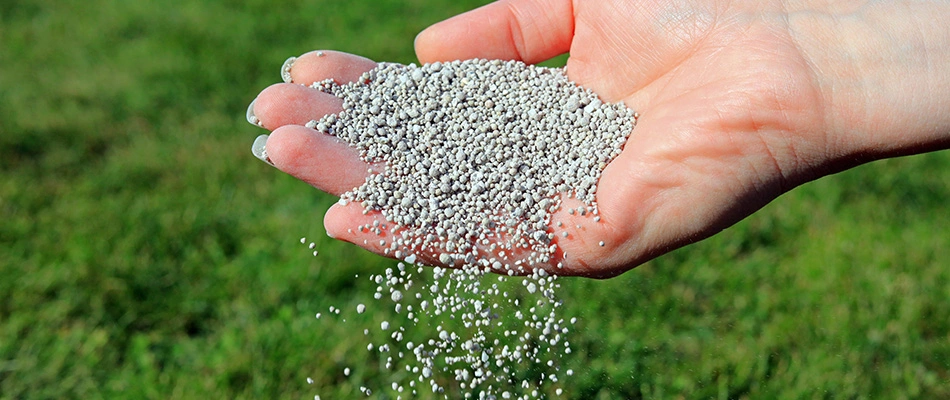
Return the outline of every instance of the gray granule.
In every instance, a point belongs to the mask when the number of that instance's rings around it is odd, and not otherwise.
[[[312,126],[339,138],[356,148],[364,162],[385,162],[385,171],[369,176],[363,185],[342,195],[344,201],[358,201],[406,229],[410,238],[423,238],[440,228],[450,233],[428,243],[436,253],[450,253],[463,261],[469,253],[477,259],[485,259],[484,250],[474,245],[477,238],[499,243],[499,249],[528,248],[533,255],[524,260],[502,260],[508,268],[526,266],[516,272],[524,273],[550,256],[550,214],[559,207],[561,191],[587,204],[576,211],[582,215],[596,208],[594,192],[603,167],[619,154],[635,124],[635,113],[621,104],[602,103],[595,94],[570,82],[562,70],[530,66],[514,61],[467,60],[418,66],[384,63],[364,74],[358,82],[339,85],[331,81],[316,82],[312,87],[343,99],[344,112],[325,117]],[[493,240],[501,231],[512,240]],[[412,253],[419,249],[405,248],[400,253]]]
[[[352,227],[381,236],[387,225],[400,227],[395,236],[374,240],[385,252],[413,264],[417,254],[434,254],[440,263],[457,269],[432,268],[432,282],[413,285],[413,276],[403,263],[369,279],[378,285],[373,297],[381,301],[386,290],[398,314],[404,308],[416,326],[436,327],[437,334],[428,338],[413,337],[407,327],[383,321],[379,330],[391,332],[390,343],[366,346],[387,354],[386,367],[401,363],[415,376],[391,386],[401,393],[404,385],[428,387],[436,394],[446,393],[450,381],[468,398],[472,396],[538,398],[540,387],[558,382],[558,360],[570,351],[566,321],[555,313],[561,305],[554,292],[560,286],[552,272],[563,266],[556,262],[558,236],[567,238],[569,232],[552,227],[551,214],[561,208],[561,195],[580,200],[585,206],[566,210],[572,215],[593,214],[599,222],[595,196],[601,172],[621,151],[636,122],[637,114],[621,104],[603,103],[595,94],[570,82],[562,70],[530,66],[512,61],[468,60],[418,66],[383,63],[356,82],[340,85],[331,80],[314,83],[311,87],[343,99],[343,111],[308,123],[307,127],[333,135],[355,148],[364,162],[385,164],[385,169],[370,174],[362,185],[343,194],[340,201],[361,203],[365,212],[378,211],[388,222]],[[482,279],[489,271],[500,272],[499,283],[514,275],[526,275],[522,292],[512,293]],[[519,377],[523,368],[540,368],[542,378],[533,382]],[[464,329],[440,322],[449,319],[461,322]],[[411,341],[402,346],[403,331]],[[389,351],[403,347],[408,353]]]
[[[282,65],[280,73],[283,81],[287,83],[292,83],[292,78],[290,74],[293,65],[297,59],[296,57],[289,57]]]

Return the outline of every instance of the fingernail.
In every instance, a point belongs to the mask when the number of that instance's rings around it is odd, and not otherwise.
[[[281,77],[285,83],[292,83],[292,78],[290,72],[293,65],[297,59],[297,57],[289,57],[283,64],[281,68]]]
[[[272,166],[274,166],[273,162],[268,158],[266,151],[266,143],[269,136],[265,134],[257,137],[252,145],[251,151],[254,156],[266,163]]]
[[[249,105],[246,112],[246,117],[247,121],[251,124],[259,127],[263,127],[263,126],[260,120],[254,113],[254,106],[257,99],[255,98]]]

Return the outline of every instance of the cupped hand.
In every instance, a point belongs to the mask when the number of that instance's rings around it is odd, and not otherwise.
[[[434,25],[416,38],[416,51],[421,62],[476,58],[515,59],[535,63],[569,51],[568,77],[609,101],[621,101],[642,115],[621,155],[607,166],[598,185],[597,198],[601,220],[557,211],[551,224],[561,223],[570,234],[556,243],[569,256],[552,260],[544,269],[562,263],[558,273],[602,277],[616,275],[671,250],[707,237],[742,219],[791,188],[818,177],[874,159],[946,148],[950,143],[950,120],[941,110],[948,109],[950,31],[940,22],[949,7],[938,2],[839,2],[754,0],[750,1],[567,1],[510,0],[496,2]],[[342,109],[339,99],[304,86],[328,78],[349,82],[377,64],[354,55],[328,51],[301,56],[289,71],[293,82],[275,85],[262,92],[251,109],[264,127],[273,131],[266,143],[267,155],[276,167],[336,196],[361,184],[367,175],[386,166],[365,164],[341,141],[303,126],[308,121]],[[364,214],[359,204],[334,205],[324,218],[328,234],[391,257],[377,234],[353,229],[383,218],[377,213]],[[436,256],[422,251],[426,263],[438,263]],[[895,79],[895,71],[915,79]]]

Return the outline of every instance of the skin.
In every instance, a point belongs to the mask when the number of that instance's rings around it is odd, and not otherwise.
[[[642,115],[622,154],[604,170],[597,195],[602,221],[558,211],[551,224],[562,221],[570,237],[556,239],[568,256],[554,259],[564,265],[559,274],[605,277],[617,275],[671,250],[704,239],[741,220],[785,192],[814,179],[878,159],[950,148],[950,24],[950,1],[613,0],[587,1],[502,0],[431,26],[416,37],[416,52],[421,63],[473,58],[512,59],[535,63],[569,51],[568,76],[610,102],[621,101]],[[301,126],[308,121],[340,110],[340,100],[302,86],[329,77],[345,83],[376,64],[362,57],[327,51],[322,58],[311,52],[299,58],[290,71],[294,81],[265,89],[251,107],[266,128],[273,131],[267,142],[268,155],[279,169],[336,196],[362,183],[369,166],[358,160],[355,152],[332,138]],[[380,253],[379,236],[348,230],[380,217],[373,213],[364,215],[358,204],[332,206],[324,219],[328,234]]]

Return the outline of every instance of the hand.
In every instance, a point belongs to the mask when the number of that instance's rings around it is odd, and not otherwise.
[[[609,101],[621,101],[642,115],[622,154],[607,167],[599,183],[597,196],[602,222],[558,211],[551,222],[562,221],[572,232],[557,244],[568,255],[558,273],[603,277],[619,274],[666,252],[710,236],[745,217],[799,184],[875,159],[948,148],[950,136],[950,30],[944,22],[950,17],[950,4],[942,2],[844,2],[755,0],[733,1],[695,1],[679,0],[625,1],[512,0],[496,2],[432,26],[417,36],[416,51],[421,62],[476,58],[518,59],[532,64],[569,51],[568,77]],[[252,110],[271,134],[265,148],[276,167],[336,196],[364,182],[368,168],[346,144],[301,126],[309,120],[341,110],[340,100],[300,85],[329,78],[349,82],[376,65],[372,60],[329,51],[322,58],[312,52],[299,58],[290,71],[295,84],[277,84],[263,91]],[[332,206],[324,221],[329,234],[382,254],[377,237],[351,228],[380,217],[353,204]]]

